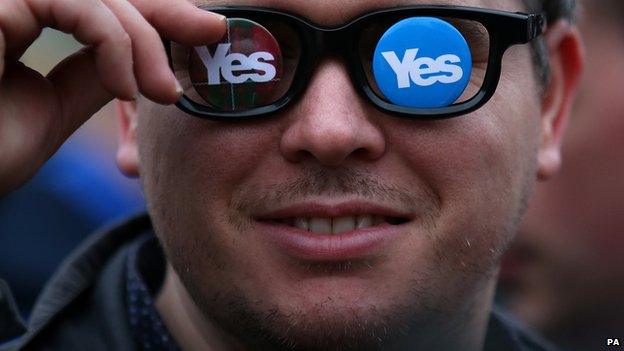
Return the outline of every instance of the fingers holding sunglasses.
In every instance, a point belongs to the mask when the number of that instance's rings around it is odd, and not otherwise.
[[[0,29],[5,36],[6,44],[5,60],[16,61],[36,38],[44,27],[50,26],[63,31],[71,33],[85,45],[93,46],[96,51],[96,68],[103,85],[115,96],[130,99],[137,95],[138,88],[134,76],[132,66],[132,54],[130,38],[113,12],[106,6],[98,0],[3,0],[0,6]]]
[[[131,99],[137,95],[138,88],[134,76],[132,62],[132,51],[130,38],[111,10],[98,0],[0,0],[0,33],[2,45],[0,52],[2,69],[0,77],[0,196],[23,183],[35,174],[37,170],[58,148],[71,133],[114,96]],[[18,59],[44,29],[48,25],[73,34],[90,48],[91,54],[79,62],[73,57],[63,62],[46,77],[20,63]]]
[[[134,71],[141,93],[152,100],[161,103],[174,103],[183,92],[169,66],[160,35],[190,45],[211,43],[221,38],[225,31],[225,17],[198,8],[184,0],[133,0],[129,2],[125,0],[102,0],[113,11],[132,40],[132,45],[134,61]],[[179,20],[184,17],[184,21]]]
[[[71,33],[85,45],[94,47],[96,68],[104,87],[114,96],[124,99],[134,99],[140,90],[145,96],[158,102],[167,103],[175,102],[180,94],[180,90],[168,64],[158,31],[164,36],[186,44],[210,43],[219,39],[225,31],[225,17],[197,8],[186,0],[102,0],[2,0],[0,4],[0,29],[6,38],[6,56],[16,61],[36,38],[44,27],[49,26]]]
[[[133,5],[125,0],[103,0],[106,5],[114,12],[131,39],[134,64],[134,72],[141,94],[153,101],[166,104],[176,102],[183,92],[169,66],[161,39],[157,31]]]
[[[141,13],[157,30],[164,37],[188,46],[213,43],[222,38],[226,31],[226,18],[221,15],[201,9],[192,4],[186,0],[129,0]]]
[[[143,0],[136,9],[129,0],[0,0],[0,135],[0,194],[4,194],[29,179],[36,171],[81,124],[113,97],[124,99],[135,99],[140,90],[148,97],[160,102],[172,103],[180,96],[170,69],[157,31],[185,43],[206,42],[218,40],[225,30],[225,22],[217,16],[196,8],[184,0]],[[19,59],[45,27],[52,27],[73,35],[88,48],[61,62],[46,78],[19,63]]]

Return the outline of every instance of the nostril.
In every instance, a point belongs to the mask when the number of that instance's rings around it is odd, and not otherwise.
[[[353,155],[358,156],[364,156],[368,153],[366,148],[362,147],[360,147],[353,151]]]
[[[309,159],[313,159],[315,157],[314,156],[310,151],[306,150],[300,150],[296,152],[295,155],[294,159],[291,160],[294,162],[301,162]]]

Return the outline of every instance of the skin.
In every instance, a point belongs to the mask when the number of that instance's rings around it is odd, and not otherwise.
[[[155,227],[171,262],[158,306],[183,347],[190,349],[242,349],[250,345],[275,349],[292,345],[305,349],[355,349],[377,346],[377,337],[381,338],[386,349],[408,345],[440,349],[481,349],[490,304],[497,259],[515,229],[536,175],[547,177],[557,166],[557,144],[570,82],[558,77],[543,110],[537,95],[525,93],[536,90],[528,47],[514,48],[506,57],[505,70],[497,96],[483,109],[466,118],[435,122],[417,122],[388,118],[357,96],[340,61],[323,60],[302,101],[271,119],[240,125],[230,125],[185,118],[178,110],[140,103],[135,113],[130,112],[129,121],[138,118],[136,130],[122,143],[121,164],[141,175]],[[365,269],[347,269],[339,274],[309,270],[293,264],[264,244],[252,221],[254,212],[296,200],[312,198],[327,202],[366,196],[363,185],[372,190],[367,198],[415,213],[416,220],[404,226],[404,233]],[[332,2],[253,2],[299,13],[323,25],[335,25],[379,5],[370,2],[346,3],[337,12]],[[374,195],[382,189],[402,194],[405,202]],[[569,28],[554,28],[562,33],[553,46],[572,36]],[[286,185],[294,183],[302,189],[294,194]],[[184,321],[197,328],[175,328]],[[207,150],[198,157],[182,157],[178,155],[197,155],[197,150]],[[515,10],[507,3],[493,7]],[[358,181],[348,182],[345,171]],[[170,308],[182,305],[184,310]]]
[[[397,349],[477,350],[482,348],[497,272],[498,259],[516,230],[536,177],[549,178],[559,167],[559,145],[582,64],[578,35],[575,28],[562,22],[553,24],[545,39],[551,51],[553,78],[543,98],[538,95],[529,46],[517,46],[506,54],[500,85],[495,96],[486,106],[469,116],[443,121],[410,121],[386,116],[360,97],[351,85],[344,63],[329,58],[321,61],[304,97],[292,107],[268,119],[235,125],[190,118],[173,106],[163,106],[144,99],[119,105],[121,126],[118,165],[127,174],[141,178],[156,233],[164,247],[169,262],[164,284],[157,298],[157,306],[173,336],[184,350],[277,350],[295,347],[300,350]],[[401,233],[364,263],[328,263],[320,266],[296,261],[275,250],[259,235],[254,215],[278,206],[311,199],[327,204],[362,198],[409,213],[411,221],[401,226]],[[353,1],[340,3],[320,1],[254,1],[253,5],[264,5],[299,13],[322,25],[337,25],[363,12],[399,4],[393,1]],[[20,182],[16,169],[27,157],[23,155],[16,161],[8,156],[0,160],[9,170],[2,179],[6,189]],[[471,0],[460,4],[520,11],[520,2]],[[133,95],[134,85],[130,82],[121,87],[117,96],[126,97]],[[176,87],[165,83],[156,86],[165,93]],[[213,16],[211,36],[220,31]],[[20,119],[2,117],[4,126]],[[83,86],[74,77],[73,90]],[[3,78],[3,90],[11,87]],[[5,92],[4,101],[14,102]],[[174,100],[167,94],[162,102]]]
[[[621,63],[624,58],[624,43],[619,39],[624,31],[620,19],[613,19],[608,12],[602,13],[596,5],[588,3],[581,27],[588,53],[587,70],[563,148],[564,169],[559,176],[538,187],[517,240],[505,261],[502,284],[510,308],[527,323],[539,329],[555,340],[569,345],[570,349],[586,350],[596,348],[604,336],[621,332],[624,285],[624,269],[621,252],[624,247],[623,225],[624,209],[621,195],[624,191],[624,159],[620,151],[624,145],[621,135],[624,131],[624,95],[620,87],[620,80],[624,75]]]
[[[159,33],[190,45],[218,40],[225,31],[225,18],[205,11],[200,11],[184,1],[174,0],[142,1],[108,0],[104,1],[94,0],[7,0],[0,4],[0,156],[0,194],[5,194],[27,181],[78,127],[114,97],[129,100],[136,99],[140,94],[160,103],[171,103],[176,101],[182,92],[168,66]],[[19,63],[18,59],[46,25],[72,34],[88,47],[58,64],[46,78]],[[183,23],[179,21],[180,16],[188,19]],[[89,84],[85,84],[85,77],[89,77]]]

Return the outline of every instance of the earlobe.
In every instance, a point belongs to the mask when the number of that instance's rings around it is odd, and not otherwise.
[[[119,125],[119,143],[116,160],[118,166],[122,173],[129,177],[139,177],[139,163],[137,139],[137,133],[136,133],[138,117],[137,112],[137,102],[133,101],[128,102],[124,101],[117,101],[117,109]]]
[[[584,62],[583,50],[579,32],[576,26],[562,20],[553,24],[544,35],[548,49],[551,74],[549,83],[546,89],[542,100],[541,125],[541,142],[538,155],[538,171],[537,176],[539,180],[545,180],[551,177],[559,170],[561,163],[561,145],[564,133],[569,120],[574,100],[583,69]]]

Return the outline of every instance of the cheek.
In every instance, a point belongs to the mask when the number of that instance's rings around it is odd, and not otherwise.
[[[225,209],[230,208],[231,195],[246,179],[253,178],[256,171],[261,168],[272,148],[276,148],[275,127],[258,123],[247,123],[243,125],[216,123],[187,116],[172,108],[150,105],[140,115],[138,134],[141,165],[141,178],[148,205],[157,233],[175,234],[176,238],[160,238],[178,247],[181,252],[191,252],[201,246],[203,251],[214,252],[214,247],[220,247],[220,255],[225,255],[236,243],[230,240],[233,236],[211,234],[224,232],[232,218]]]
[[[387,130],[388,139],[396,141],[390,145],[395,153],[401,155],[403,164],[422,179],[440,197],[442,208],[440,221],[436,231],[440,236],[438,247],[468,265],[492,256],[491,249],[500,252],[515,231],[535,178],[537,149],[540,134],[539,125],[539,107],[534,90],[525,88],[533,86],[533,78],[514,71],[506,71],[495,95],[489,103],[477,112],[451,120],[427,122],[396,121]],[[528,71],[520,67],[519,71]]]
[[[225,194],[229,194],[238,187],[244,178],[248,178],[258,169],[272,149],[277,147],[276,128],[262,123],[231,124],[217,123],[180,114],[176,109],[158,107],[144,112],[145,117],[139,127],[139,140],[143,177],[154,183],[150,188],[156,190],[160,189],[165,192],[164,196],[180,196],[203,204],[207,201],[222,202]]]

